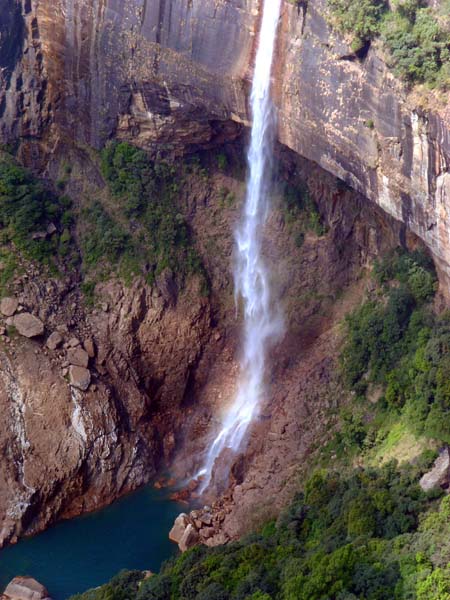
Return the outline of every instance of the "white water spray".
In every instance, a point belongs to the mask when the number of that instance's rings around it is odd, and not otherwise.
[[[203,475],[202,492],[210,485],[215,461],[226,447],[236,452],[240,449],[249,425],[257,414],[263,395],[266,356],[269,342],[281,333],[282,321],[273,310],[268,276],[261,253],[261,230],[267,218],[275,122],[274,109],[271,98],[271,75],[277,31],[282,0],[264,0],[263,15],[251,94],[251,105],[253,121],[250,146],[248,154],[249,173],[245,206],[242,221],[235,234],[237,257],[234,275],[236,302],[242,297],[244,310],[243,355],[241,361],[241,374],[236,397],[224,417],[221,429],[209,450],[204,467],[198,475]]]

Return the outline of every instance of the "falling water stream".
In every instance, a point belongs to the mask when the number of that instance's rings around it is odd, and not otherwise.
[[[237,259],[234,274],[236,302],[242,298],[244,315],[243,332],[243,349],[240,367],[241,371],[236,396],[224,415],[219,432],[209,449],[204,466],[199,474],[203,476],[202,491],[208,487],[213,476],[214,463],[226,447],[235,452],[241,448],[249,425],[257,414],[263,398],[264,378],[267,352],[269,345],[282,331],[282,320],[272,304],[268,272],[263,260],[261,244],[261,231],[267,218],[276,118],[271,96],[271,75],[282,0],[264,0],[262,21],[251,93],[252,128],[248,158],[249,172],[243,216],[235,234]]]

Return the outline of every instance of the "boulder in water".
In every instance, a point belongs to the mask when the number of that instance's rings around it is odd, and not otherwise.
[[[181,552],[184,552],[190,548],[198,544],[199,540],[199,536],[198,532],[193,525],[189,523],[186,528],[180,541],[178,545]]]
[[[15,577],[7,586],[4,592],[4,597],[10,600],[50,600],[49,594],[46,588],[36,580],[30,577]]]
[[[181,513],[175,520],[174,524],[169,534],[169,539],[174,542],[178,544],[181,540],[186,529],[189,524],[189,518],[185,513]]]

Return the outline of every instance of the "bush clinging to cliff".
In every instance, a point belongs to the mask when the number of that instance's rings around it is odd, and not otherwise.
[[[395,73],[410,84],[425,83],[431,86],[448,87],[450,80],[450,22],[447,3],[441,8],[429,8],[420,0],[401,0],[389,6],[382,0],[328,0],[333,22],[338,28],[352,38],[352,48],[355,53],[365,44],[380,36],[388,53],[388,59]]]

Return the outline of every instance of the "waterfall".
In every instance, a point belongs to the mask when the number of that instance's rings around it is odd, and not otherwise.
[[[216,459],[226,447],[235,452],[241,448],[249,425],[256,416],[263,397],[265,368],[268,345],[282,332],[282,320],[272,306],[268,273],[264,264],[261,249],[261,231],[267,218],[275,126],[275,113],[271,97],[271,76],[277,32],[282,0],[264,0],[263,14],[251,93],[252,126],[248,160],[249,171],[245,204],[241,221],[235,233],[237,258],[234,273],[236,303],[242,298],[244,315],[243,334],[243,349],[240,367],[241,371],[236,396],[223,418],[220,431],[209,449],[203,469],[198,474],[204,476],[201,491],[205,490],[210,484]]]

